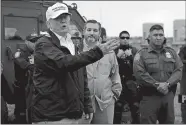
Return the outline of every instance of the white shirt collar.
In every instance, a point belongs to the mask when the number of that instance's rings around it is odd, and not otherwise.
[[[61,36],[56,33],[52,30],[50,29],[57,37],[59,40],[64,39],[66,42],[67,38],[68,40],[72,38],[71,37],[70,33],[68,33],[67,32],[66,37]]]
[[[71,35],[68,33],[66,34],[66,38],[64,38],[64,37],[59,35],[51,30],[57,37],[59,39],[61,47],[62,46],[64,46],[68,48],[72,55],[75,55],[75,46],[72,41],[71,39]]]
[[[57,37],[60,41],[63,37],[52,31]]]

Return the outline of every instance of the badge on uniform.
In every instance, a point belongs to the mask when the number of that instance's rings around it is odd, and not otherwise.
[[[172,58],[171,54],[168,52],[165,53],[166,57],[167,58]]]

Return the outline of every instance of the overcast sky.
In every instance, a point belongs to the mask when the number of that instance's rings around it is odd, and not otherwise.
[[[164,24],[165,32],[165,36],[172,37],[173,35],[173,21],[176,19],[185,19],[185,6],[186,2],[184,1],[63,1],[69,5],[72,3],[76,3],[80,14],[88,19],[95,19],[100,22],[101,22],[102,26],[106,28],[108,36],[118,36],[119,32],[123,30],[127,30],[130,32],[131,36],[142,36],[142,24],[147,22],[158,23],[162,23]]]

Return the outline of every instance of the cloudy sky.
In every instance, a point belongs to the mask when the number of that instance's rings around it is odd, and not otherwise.
[[[100,22],[101,22],[102,26],[106,28],[108,36],[118,36],[119,32],[123,30],[127,30],[130,32],[131,36],[142,36],[142,24],[147,22],[158,23],[164,23],[165,32],[165,36],[172,37],[173,35],[173,21],[176,19],[185,19],[185,8],[186,2],[184,1],[63,1],[69,5],[71,5],[71,3],[76,3],[78,7],[78,9],[77,9],[81,15],[86,17],[88,19],[95,19]]]

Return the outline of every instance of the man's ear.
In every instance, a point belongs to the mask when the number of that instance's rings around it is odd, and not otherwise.
[[[150,41],[150,33],[146,39],[149,45]]]
[[[166,44],[167,40],[165,36],[164,38],[164,40],[163,44]]]

